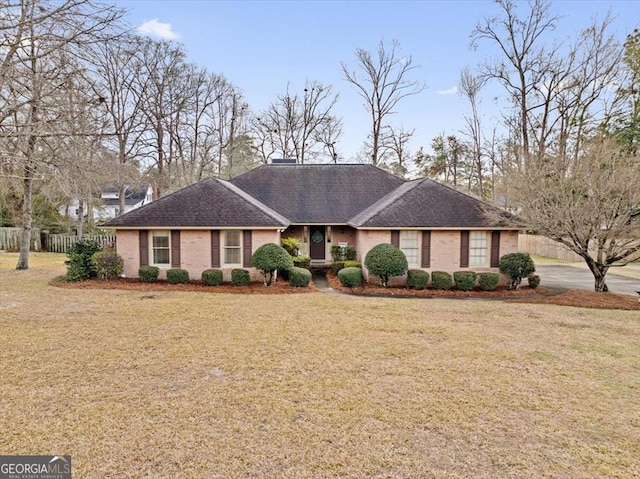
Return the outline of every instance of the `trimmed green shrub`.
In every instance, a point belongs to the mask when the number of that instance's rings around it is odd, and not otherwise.
[[[480,288],[484,291],[493,291],[497,286],[499,282],[500,276],[498,273],[493,273],[486,272],[478,274],[478,280]]]
[[[527,279],[528,281],[529,287],[532,289],[536,289],[540,284],[540,277],[537,275],[529,275]]]
[[[331,255],[334,262],[339,261],[355,261],[357,256],[355,247],[351,246],[347,246],[341,247],[338,245],[333,245],[330,250]]]
[[[345,261],[355,261],[357,257],[357,255],[355,247],[349,245],[342,248],[343,252],[343,256]]]
[[[345,260],[343,264],[344,268],[351,267],[353,267],[362,268],[362,264],[360,262],[352,260]]]
[[[311,264],[311,260],[309,256],[306,256],[302,255],[300,256],[293,256],[292,260],[293,258],[294,267],[309,269]]]
[[[387,243],[383,243],[375,246],[367,253],[364,263],[370,273],[379,276],[382,287],[387,287],[388,283],[389,277],[403,275],[408,269],[408,263],[405,254],[399,248]]]
[[[249,271],[241,268],[236,268],[231,271],[231,281],[232,285],[237,286],[246,286],[250,284],[250,275]]]
[[[345,262],[342,260],[337,260],[339,261],[334,261],[331,266],[331,271],[332,269],[333,274],[337,276],[338,272],[345,267]]]
[[[312,277],[312,273],[308,270],[303,268],[293,267],[289,272],[289,281],[292,287],[307,287]]]
[[[429,273],[422,270],[410,269],[407,273],[407,281],[406,286],[408,289],[421,290],[425,289],[429,281]]]
[[[139,268],[138,273],[141,282],[148,283],[153,283],[157,282],[160,271],[158,267],[152,266],[143,266]]]
[[[453,283],[452,275],[446,272],[440,271],[433,271],[431,275],[432,281],[432,285],[435,289],[440,290],[447,290],[451,288]]]
[[[259,247],[253,254],[251,258],[251,265],[263,273],[265,287],[271,285],[276,270],[281,270],[290,271],[294,266],[293,259],[284,248],[274,243],[268,243]]]
[[[475,286],[477,278],[477,273],[470,271],[458,271],[453,273],[453,276],[457,289],[463,291],[471,291]]]
[[[218,269],[209,269],[202,272],[201,278],[204,284],[208,286],[217,286],[223,284],[223,272]]]
[[[96,271],[98,278],[105,281],[119,277],[122,274],[124,266],[124,260],[113,250],[103,250],[95,253],[91,256],[91,260]]]
[[[175,269],[170,269],[166,271],[167,281],[171,284],[186,284],[189,280],[189,275],[187,270],[182,269],[178,268],[173,268]]]
[[[70,248],[67,254],[69,259],[64,262],[67,267],[66,280],[75,282],[85,280],[89,278],[97,276],[97,271],[91,259],[94,254],[102,249],[101,244],[94,240],[79,240]]]
[[[357,267],[349,267],[341,269],[338,273],[338,277],[340,281],[343,286],[352,288],[360,286],[362,282],[362,269]]]
[[[532,275],[535,271],[535,266],[529,254],[525,253],[510,253],[501,257],[499,263],[499,268],[500,272],[509,276],[508,286],[510,290],[517,289],[521,283],[522,279]]]

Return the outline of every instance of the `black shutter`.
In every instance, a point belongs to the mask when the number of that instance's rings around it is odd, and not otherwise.
[[[400,241],[399,236],[400,238],[400,232],[397,230],[392,230],[391,233],[391,244],[396,247],[399,248]]]
[[[431,231],[422,231],[422,250],[421,267],[426,268],[430,268],[430,257],[431,235]]]
[[[180,230],[171,230],[171,264],[172,268],[180,268],[181,263],[180,256]]]
[[[149,249],[148,230],[139,230],[139,255],[140,267],[149,265]]]
[[[461,231],[460,259],[460,268],[464,268],[469,266],[469,231]]]
[[[251,267],[252,245],[252,230],[243,230],[243,267]]]
[[[490,267],[499,267],[500,251],[500,231],[492,231],[491,240],[491,246]]]
[[[220,267],[220,230],[211,230],[211,267],[216,268]]]

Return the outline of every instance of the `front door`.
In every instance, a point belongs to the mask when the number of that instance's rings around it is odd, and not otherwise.
[[[311,226],[310,229],[310,238],[309,236],[310,244],[309,253],[311,260],[320,260],[324,261],[325,257],[325,226]]]

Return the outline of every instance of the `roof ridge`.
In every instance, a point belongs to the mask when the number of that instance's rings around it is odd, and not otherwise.
[[[258,199],[246,192],[229,181],[215,178],[210,178],[216,180],[232,192],[241,198],[250,205],[256,207],[269,216],[285,225],[289,225],[291,221],[279,213],[258,200]]]
[[[355,226],[363,224],[372,219],[375,215],[379,214],[382,210],[392,204],[400,198],[411,191],[427,178],[425,178],[406,181],[371,205],[359,213],[349,220],[348,224]]]

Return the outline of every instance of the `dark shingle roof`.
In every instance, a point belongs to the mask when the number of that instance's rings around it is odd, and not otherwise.
[[[113,227],[277,227],[287,227],[290,222],[283,216],[257,201],[230,183],[219,179],[207,178],[107,222],[104,226]]]
[[[231,182],[274,210],[278,211],[294,223],[346,223],[354,216],[396,188],[403,184],[404,180],[371,165],[357,165],[264,165],[233,178]]]
[[[144,186],[136,188],[128,184],[125,189],[125,205],[136,205],[145,199],[148,191],[149,186]],[[119,206],[119,198],[104,198],[101,200],[104,205],[111,206]],[[119,188],[115,187],[108,187],[103,190],[103,193],[119,193]]]
[[[355,227],[421,227],[425,228],[434,227],[490,228],[502,226],[502,222],[497,218],[504,215],[503,211],[496,208],[473,197],[426,178],[405,183],[353,218],[349,224]]]

